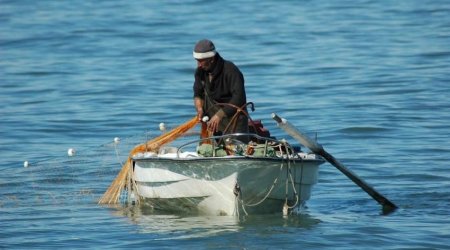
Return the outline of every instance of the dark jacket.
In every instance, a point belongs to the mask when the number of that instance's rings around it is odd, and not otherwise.
[[[194,98],[197,97],[204,100],[204,110],[209,117],[211,117],[221,109],[227,118],[231,119],[236,112],[235,108],[228,106],[218,106],[213,104],[222,103],[230,103],[238,107],[242,107],[246,102],[246,96],[244,84],[244,79],[243,75],[236,65],[229,61],[225,60],[217,53],[215,56],[215,62],[210,72],[197,68],[195,75],[195,79],[193,88],[194,92]],[[241,124],[237,126],[238,128],[236,132],[246,132],[244,127],[247,123],[247,117],[243,117],[238,120],[245,120],[245,124]],[[212,74],[212,81],[209,80],[209,74]],[[216,107],[211,108],[212,105]],[[226,119],[222,122],[226,122]]]

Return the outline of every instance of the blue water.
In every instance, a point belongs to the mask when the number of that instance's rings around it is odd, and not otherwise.
[[[0,248],[9,249],[110,249],[141,248],[304,249],[450,249],[450,32],[450,2],[442,0],[373,1],[164,1],[15,1],[1,0],[0,5],[0,156]],[[195,42],[203,37],[212,39],[222,56],[235,62],[245,75],[248,100],[256,103],[253,119],[260,119],[278,138],[289,137],[277,128],[269,114],[275,112],[318,140],[327,151],[400,207],[394,214],[382,215],[378,204],[330,164],[322,164],[319,181],[304,214],[285,218],[278,214],[243,218],[156,214],[137,207],[103,207],[95,204],[119,170],[128,152],[134,145],[159,134],[158,125],[164,121],[169,128],[182,123],[195,115],[192,99],[193,72],[196,65],[191,52]],[[67,157],[67,148],[76,148],[75,157]],[[117,147],[112,143],[114,136],[123,139]],[[23,161],[29,161],[29,167],[23,168]]]

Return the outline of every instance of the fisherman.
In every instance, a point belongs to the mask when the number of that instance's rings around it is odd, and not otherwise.
[[[197,42],[194,48],[193,56],[197,61],[197,68],[195,72],[195,79],[193,87],[194,95],[194,103],[197,113],[198,119],[202,120],[203,116],[207,116],[210,118],[207,124],[208,130],[215,135],[234,133],[248,133],[248,121],[246,103],[246,95],[243,75],[237,66],[231,61],[224,60],[216,50],[213,42],[207,39],[204,39]]]

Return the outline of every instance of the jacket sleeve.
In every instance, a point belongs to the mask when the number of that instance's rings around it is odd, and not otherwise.
[[[193,86],[193,90],[194,98],[199,98],[204,100],[204,89],[203,91],[204,85],[203,87],[202,81],[200,76],[201,72],[197,69],[195,73],[195,78]]]
[[[231,64],[227,78],[230,87],[231,97],[229,103],[239,107],[243,106],[246,102],[246,95],[244,83],[244,79],[243,75],[239,69],[233,64]],[[228,117],[232,116],[236,113],[236,109],[232,107],[228,106],[224,106],[223,110]]]

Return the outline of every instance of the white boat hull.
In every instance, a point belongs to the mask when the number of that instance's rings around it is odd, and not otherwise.
[[[299,210],[306,200],[310,199],[312,186],[317,183],[319,165],[323,163],[322,159],[312,154],[299,153],[295,158],[289,160],[278,158],[262,158],[246,156],[231,156],[210,158],[193,155],[181,158],[177,155],[155,156],[142,156],[134,158],[134,168],[133,175],[136,185],[135,192],[142,202],[151,206],[156,209],[178,212],[197,212],[210,215],[237,215],[247,213],[271,213],[282,212],[283,208],[289,207],[291,211]]]

